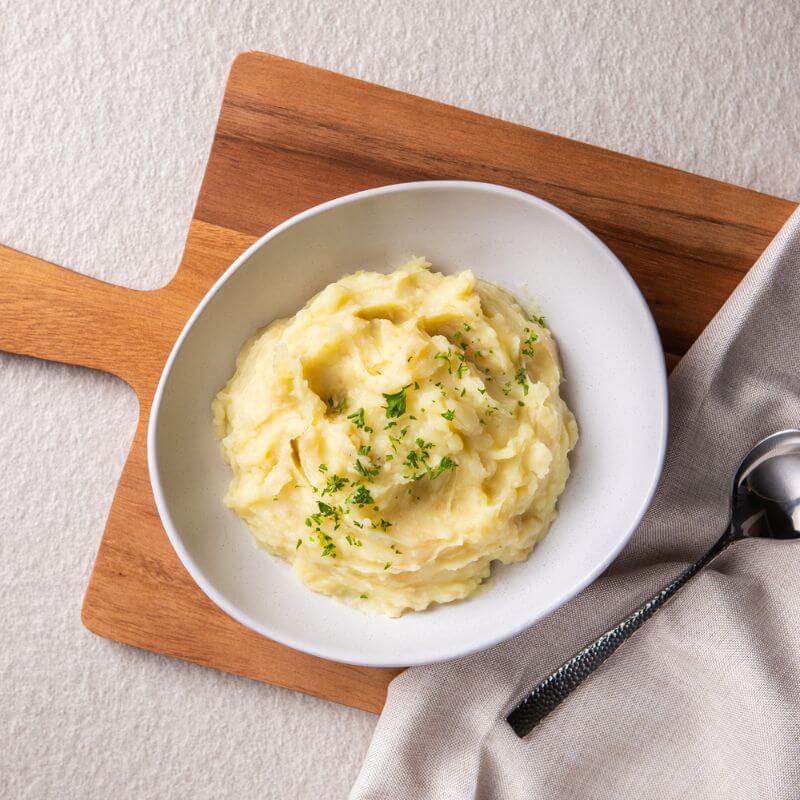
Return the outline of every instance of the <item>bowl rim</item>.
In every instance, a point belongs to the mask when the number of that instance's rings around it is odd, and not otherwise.
[[[331,209],[370,197],[422,190],[461,190],[487,192],[518,199],[554,214],[582,235],[589,237],[595,247],[604,252],[620,275],[633,290],[633,297],[643,310],[647,328],[643,333],[658,353],[663,353],[660,337],[650,309],[636,282],[620,260],[598,236],[566,211],[528,192],[493,183],[461,180],[430,180],[385,185],[341,196],[314,206],[289,218],[267,232],[240,254],[213,284],[200,301],[182,328],[163,367],[151,405],[146,439],[148,472],[158,514],[172,546],[183,565],[202,591],[225,613],[251,630],[273,641],[302,652],[339,663],[370,667],[410,667],[451,660],[486,650],[517,635],[551,614],[592,583],[616,558],[632,536],[650,505],[662,474],[666,453],[668,429],[668,384],[665,361],[661,358],[659,402],[658,449],[647,489],[634,513],[628,530],[601,561],[542,608],[524,617],[515,625],[481,641],[435,654],[422,655],[397,661],[380,657],[368,657],[326,646],[319,646],[270,630],[232,603],[210,582],[185,546],[170,514],[161,483],[156,436],[164,391],[175,361],[188,334],[209,303],[234,272],[274,238],[291,227]]]

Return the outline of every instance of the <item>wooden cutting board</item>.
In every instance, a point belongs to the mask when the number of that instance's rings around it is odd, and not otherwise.
[[[155,291],[134,291],[106,284],[0,246],[0,350],[106,370],[129,382],[139,397],[140,415],[133,446],[118,487],[84,601],[83,622],[97,635],[376,712],[381,709],[393,670],[344,666],[296,652],[250,632],[217,609],[200,591],[178,561],[161,526],[152,498],[146,466],[145,433],[154,389],[169,350],[188,315],[221,272],[257,237],[295,213],[340,195],[379,185],[421,179],[467,179],[500,183],[531,192],[564,208],[598,234],[629,268],[644,293],[657,321],[670,366],[684,353],[792,211],[792,203],[260,53],[240,55],[232,67],[209,160],[179,270],[167,286]]]

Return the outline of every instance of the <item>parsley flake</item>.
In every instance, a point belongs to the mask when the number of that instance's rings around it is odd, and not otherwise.
[[[441,359],[447,363],[448,373],[452,374],[452,365],[450,360],[452,355],[452,351],[449,347],[446,352],[444,351],[439,352],[433,357],[436,359]]]
[[[434,469],[429,469],[427,473],[430,480],[433,480],[437,478],[447,470],[453,470],[459,465],[448,456],[442,457],[438,466]]]
[[[337,404],[333,397],[328,397],[325,401],[328,410],[332,413],[339,413],[343,411],[345,407],[345,400],[341,399]]]
[[[538,334],[532,331],[528,327],[523,330],[529,335],[522,341],[523,346],[521,349],[521,353],[530,357],[534,357],[534,351],[532,346],[538,339]]]
[[[354,465],[354,470],[364,477],[370,479],[377,475],[380,470],[380,465],[370,461],[366,467],[362,464],[360,459],[357,459]]]
[[[520,367],[515,374],[515,381],[523,387],[523,393],[526,397],[528,395],[529,389],[527,378],[527,374],[524,368]]]
[[[352,421],[353,425],[357,428],[362,429],[367,433],[371,433],[373,429],[365,424],[364,412],[364,408],[359,408],[357,411],[347,417],[347,419]]]
[[[408,384],[397,392],[392,394],[383,393],[383,396],[387,403],[385,407],[387,418],[392,418],[399,417],[405,413],[406,409],[406,391],[412,384]]]
[[[348,479],[335,474],[328,477],[326,487],[322,492],[322,496],[335,493],[343,488],[349,483]]]
[[[362,484],[358,484],[353,492],[348,495],[347,500],[348,503],[362,507],[375,503],[368,489]]]

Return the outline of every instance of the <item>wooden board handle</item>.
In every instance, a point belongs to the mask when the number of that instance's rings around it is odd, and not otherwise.
[[[162,339],[155,299],[158,291],[139,291],[111,285],[0,245],[0,349],[8,352],[98,369],[118,376],[137,389],[146,380],[159,373],[164,354],[161,348],[153,348],[153,339]]]

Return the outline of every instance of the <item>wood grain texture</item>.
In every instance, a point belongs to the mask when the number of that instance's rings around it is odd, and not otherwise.
[[[657,319],[670,368],[695,339],[794,208],[792,203],[263,54],[240,55],[232,68],[211,153],[180,268],[170,283],[158,291],[144,292],[113,287],[0,246],[0,349],[110,371],[133,385],[139,398],[140,416],[133,446],[122,474],[84,602],[83,621],[92,630],[111,639],[373,711],[382,708],[388,683],[398,671],[349,667],[301,654],[255,635],[222,613],[202,594],[177,560],[158,519],[147,475],[145,433],[153,393],[167,354],[186,319],[217,276],[258,236],[293,214],[333,197],[387,183],[426,179],[464,179],[492,181],[532,192],[566,209],[598,234],[631,270]]]

